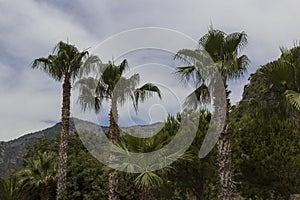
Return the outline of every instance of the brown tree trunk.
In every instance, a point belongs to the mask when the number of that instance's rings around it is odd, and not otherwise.
[[[118,115],[117,104],[116,100],[112,99],[110,112],[109,115],[110,119],[109,134],[109,139],[112,141],[110,142],[116,143],[119,137],[119,132],[118,119]]]
[[[218,156],[218,162],[219,170],[218,168],[219,173],[220,193],[218,197],[219,200],[230,200],[234,198],[236,190],[235,185],[233,181],[233,171],[232,167],[231,148],[231,142],[232,136],[229,130],[230,121],[229,116],[229,110],[231,106],[229,96],[230,92],[228,89],[226,84],[225,83],[226,103],[226,114],[225,123],[224,127],[217,144]]]
[[[112,171],[111,173],[110,171],[109,178],[109,200],[117,200],[118,198],[118,176],[117,171]]]
[[[140,200],[155,200],[153,192],[151,187],[147,187],[149,188],[143,188],[140,195]]]
[[[44,186],[42,189],[41,195],[40,196],[41,200],[49,200],[50,198],[50,194],[49,187],[48,186]]]
[[[63,97],[62,108],[61,129],[60,137],[59,152],[59,164],[58,173],[57,190],[57,194],[56,199],[58,200],[63,197],[64,194],[66,190],[67,162],[67,157],[68,143],[69,127],[70,107],[71,85],[70,80],[70,76],[71,75],[67,74],[64,79],[63,88]]]
[[[109,137],[111,141],[111,142],[116,143],[118,139],[119,135],[118,118],[117,103],[114,98],[113,100],[112,98],[111,106],[110,115],[109,113],[110,120],[109,133]],[[112,171],[109,175],[109,200],[117,200],[118,198],[118,176],[117,171]],[[112,161],[115,159],[113,155],[111,155],[110,158],[111,162]]]

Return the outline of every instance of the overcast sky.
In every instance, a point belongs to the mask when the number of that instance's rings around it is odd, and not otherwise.
[[[242,80],[231,82],[230,86],[232,90],[231,99],[234,104],[241,99],[241,93],[250,73],[254,72],[260,66],[280,56],[279,46],[292,47],[294,41],[299,40],[300,27],[297,22],[300,17],[299,8],[300,2],[296,0],[212,0],[208,1],[196,0],[177,1],[171,0],[124,0],[120,1],[106,0],[79,0],[67,1],[55,0],[51,1],[41,0],[0,0],[0,109],[1,113],[0,122],[0,140],[9,140],[25,134],[46,128],[58,122],[60,118],[61,96],[61,83],[52,80],[42,72],[30,68],[32,61],[36,58],[49,55],[55,44],[61,40],[74,44],[81,50],[88,48],[92,49],[109,37],[120,32],[131,29],[143,27],[160,27],[174,30],[187,35],[196,41],[207,32],[208,28],[211,23],[217,28],[229,33],[239,31],[245,31],[248,35],[248,45],[244,51],[251,60],[248,72]],[[156,104],[149,109],[158,115],[169,112],[167,108],[161,108],[160,104]],[[122,118],[121,125],[131,125],[132,123],[126,124],[128,120]],[[163,42],[176,43],[172,39],[164,40]],[[154,122],[158,120],[150,119],[146,122]],[[164,67],[167,63],[162,63]]]

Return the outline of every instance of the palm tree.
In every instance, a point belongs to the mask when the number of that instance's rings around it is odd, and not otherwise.
[[[134,172],[142,169],[142,172],[138,174],[130,173],[130,177],[134,178],[134,182],[136,187],[140,192],[139,199],[144,200],[151,200],[155,199],[154,192],[155,188],[156,188],[164,182],[163,178],[172,168],[168,166],[156,171],[151,171],[151,168],[159,168],[160,162],[154,163],[158,166],[153,166],[153,162],[147,163],[147,158],[143,157],[145,155],[141,154],[143,159],[139,159],[145,162],[123,162],[114,166],[123,171]],[[118,144],[119,149],[115,148],[117,154],[120,159],[123,156],[128,156],[127,152],[138,153],[147,153],[157,151],[164,147],[166,145],[172,140],[174,136],[170,135],[169,131],[177,132],[177,130],[170,130],[166,131],[166,126],[160,132],[153,136],[149,138],[144,138],[132,136],[129,134],[125,134],[120,140]],[[187,160],[188,154],[181,156],[180,159]],[[168,119],[171,119],[170,115]],[[170,122],[166,122],[165,125],[168,123]],[[141,133],[135,133],[138,134],[143,134]],[[151,167],[149,167],[149,163]]]
[[[19,184],[24,187],[28,188],[31,190],[38,190],[40,195],[41,200],[49,200],[50,198],[50,190],[49,185],[57,180],[57,163],[56,159],[57,155],[53,152],[45,153],[38,152],[37,156],[35,159],[31,160],[25,160],[26,165],[25,169],[19,172],[18,172],[17,176],[19,180]]]
[[[177,70],[183,80],[188,81],[192,78],[196,83],[196,89],[188,97],[186,103],[190,103],[189,99],[192,95],[196,95],[198,102],[202,103],[206,103],[210,97],[209,89],[205,82],[208,77],[204,76],[199,68],[199,62],[204,65],[208,63],[203,62],[205,55],[204,51],[209,55],[220,73],[223,84],[225,88],[226,102],[226,117],[224,126],[217,144],[218,154],[219,175],[220,189],[219,199],[232,199],[236,189],[233,180],[233,175],[231,159],[231,148],[230,150],[231,134],[228,129],[230,124],[229,117],[229,113],[231,106],[229,97],[230,91],[228,88],[227,81],[233,79],[237,79],[241,77],[245,71],[249,61],[248,57],[245,55],[238,56],[247,43],[247,35],[243,32],[236,32],[228,35],[221,31],[214,29],[211,27],[206,35],[200,38],[199,43],[199,48],[195,50],[183,49],[178,51],[174,58],[185,62],[189,65],[185,67],[178,67]],[[214,101],[218,101],[217,96]]]
[[[132,99],[134,108],[137,112],[138,106],[139,101],[143,102],[154,93],[158,94],[159,98],[161,98],[160,89],[159,91],[158,87],[150,83],[147,83],[142,86],[137,88],[140,78],[139,79],[139,74],[135,74],[128,78],[123,77],[123,74],[128,67],[128,64],[126,60],[123,60],[119,66],[115,65],[114,62],[109,61],[108,64],[98,71],[99,73],[97,78],[91,77],[83,78],[77,81],[76,84],[79,88],[79,96],[78,101],[81,105],[84,111],[87,109],[94,109],[96,113],[100,111],[102,104],[103,100],[110,100],[110,104],[109,121],[110,122],[109,129],[109,139],[115,144],[117,143],[120,133],[118,123],[118,104],[123,105],[127,99]],[[109,176],[109,199],[114,200],[118,199],[118,190],[117,171],[112,171]],[[109,159],[114,160],[113,157]]]
[[[281,48],[282,56],[277,60],[269,63],[262,67],[259,74],[262,74],[266,83],[270,85],[270,87],[276,87],[287,100],[295,109],[295,111],[300,111],[300,82],[299,84],[300,76],[299,72],[300,68],[300,46],[296,46],[289,50]],[[300,131],[300,118],[298,113],[296,113],[295,121]]]
[[[134,171],[134,169],[143,169],[143,172],[138,174],[131,173],[131,177],[133,177],[135,185],[140,191],[139,199],[144,200],[150,200],[154,199],[154,189],[163,183],[162,172],[168,170],[168,168],[164,168],[163,170],[155,171],[150,171],[147,168],[148,164],[146,159],[145,162],[140,163],[134,162],[128,162],[122,163],[117,166],[121,169],[129,169],[126,171]],[[153,152],[160,149],[170,141],[167,135],[158,134],[154,136],[149,138],[141,138],[129,135],[124,136],[119,144],[118,143],[119,147],[126,152],[143,153]],[[124,154],[124,151],[120,152],[120,154]],[[161,163],[157,163],[158,166]]]
[[[18,184],[18,183],[16,175],[13,175],[8,178],[10,179],[0,179],[0,199],[11,200],[18,200],[23,199],[24,195],[22,189]]]
[[[63,88],[63,93],[61,121],[61,131],[60,135],[59,156],[59,165],[57,187],[57,199],[61,198],[65,192],[66,188],[67,164],[67,156],[68,142],[67,137],[69,133],[70,104],[71,88],[71,80],[75,78],[79,74],[81,66],[101,62],[96,56],[92,56],[88,57],[88,52],[86,51],[80,52],[75,46],[61,41],[54,47],[53,54],[48,56],[47,58],[43,57],[34,60],[31,68],[38,68],[45,72],[56,81],[63,81],[62,90]],[[84,64],[84,59],[87,59]]]

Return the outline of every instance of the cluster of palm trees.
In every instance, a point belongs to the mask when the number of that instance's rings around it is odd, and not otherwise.
[[[109,138],[113,143],[117,143],[120,134],[118,124],[118,105],[122,105],[128,99],[132,100],[136,112],[139,104],[156,93],[161,99],[160,89],[150,82],[138,88],[139,80],[139,75],[135,74],[128,78],[123,77],[125,71],[128,67],[128,63],[125,59],[117,66],[112,60],[106,64],[102,64],[99,58],[93,55],[89,55],[87,51],[80,52],[75,46],[60,41],[55,48],[53,54],[45,58],[39,58],[34,61],[32,67],[40,69],[44,71],[55,80],[59,81],[63,80],[63,97],[61,123],[61,130],[59,150],[59,162],[57,179],[57,192],[56,199],[62,198],[66,189],[67,153],[68,144],[67,139],[69,132],[70,102],[71,90],[72,85],[71,81],[85,73],[89,74],[91,65],[96,66],[98,73],[96,77],[88,77],[79,79],[75,84],[79,89],[80,93],[78,101],[84,110],[89,109],[99,112],[102,107],[103,100],[109,100],[111,105],[109,115],[110,126],[109,127]],[[222,130],[217,146],[218,157],[217,161],[219,169],[219,184],[220,188],[219,199],[223,200],[233,199],[237,193],[234,179],[231,157],[231,147],[230,145],[232,136],[229,130],[230,122],[229,115],[231,107],[229,96],[228,81],[234,79],[240,78],[244,73],[249,63],[249,58],[245,55],[240,55],[247,42],[247,35],[243,32],[238,32],[227,34],[219,30],[210,28],[207,34],[200,38],[199,43],[199,48],[193,50],[187,49],[183,49],[178,51],[174,58],[184,61],[188,66],[177,68],[177,72],[180,74],[182,79],[188,81],[192,78],[196,78],[196,87],[192,94],[196,95],[199,104],[206,102],[209,95],[208,87],[205,83],[205,77],[201,75],[197,66],[198,54],[201,51],[206,51],[213,61],[221,75],[223,85],[225,89],[226,101],[226,115],[225,124]],[[300,92],[298,63],[300,50],[298,48],[292,52],[285,50],[281,60],[271,64],[262,72],[268,81],[284,85],[287,88],[285,94],[292,104],[300,110]],[[109,200],[119,199],[117,193],[118,189],[117,172],[112,170],[109,177]],[[47,188],[44,188],[44,193],[47,194]],[[296,60],[297,66],[294,65]]]
[[[67,158],[67,152],[68,142],[67,137],[69,133],[70,104],[71,88],[71,79],[86,73],[88,74],[93,65],[96,65],[99,77],[97,78],[90,77],[86,78],[82,78],[76,82],[76,86],[80,88],[80,95],[78,100],[84,110],[88,109],[93,109],[98,113],[102,105],[103,100],[110,100],[111,104],[110,112],[109,138],[113,143],[117,142],[119,136],[118,115],[117,104],[124,104],[128,97],[132,99],[136,112],[138,108],[138,103],[144,101],[155,93],[161,98],[160,90],[153,83],[147,83],[140,87],[137,87],[140,79],[139,74],[135,74],[126,79],[123,75],[128,66],[127,60],[123,60],[121,64],[117,66],[112,61],[107,64],[102,64],[99,58],[95,56],[89,56],[87,51],[79,52],[76,47],[67,43],[61,42],[55,48],[53,54],[45,58],[39,58],[34,61],[32,67],[41,69],[47,73],[56,80],[63,80],[63,100],[61,124],[61,130],[59,150],[59,162],[57,188],[57,199],[62,198],[66,188]],[[111,172],[109,178],[109,199],[117,199],[118,189],[117,172]]]
[[[6,200],[27,199],[34,199],[39,198],[42,200],[49,200],[52,195],[50,189],[50,185],[55,184],[57,177],[57,163],[56,159],[57,157],[56,153],[52,152],[46,152],[42,153],[38,151],[35,159],[31,160],[25,160],[26,167],[22,170],[12,174],[9,179],[0,179],[0,199]],[[40,190],[38,193],[36,189]]]

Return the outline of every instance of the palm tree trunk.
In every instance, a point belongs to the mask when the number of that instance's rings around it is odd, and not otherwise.
[[[70,107],[71,85],[70,80],[70,76],[71,75],[67,74],[64,79],[63,88],[63,97],[62,108],[61,129],[60,137],[59,154],[59,164],[58,173],[57,190],[57,194],[56,199],[58,200],[63,197],[64,194],[66,190],[67,162],[67,157],[68,143],[69,127]]]
[[[111,141],[111,142],[116,143],[118,139],[119,135],[118,118],[117,103],[114,98],[113,100],[112,98],[111,106],[110,115],[109,113],[110,118],[109,137]],[[112,171],[109,175],[109,200],[117,200],[118,198],[118,176],[117,171]],[[112,155],[110,155],[110,160],[112,161],[114,160],[114,156]]]
[[[227,87],[227,84],[225,84],[226,102],[226,114],[225,123],[224,127],[217,144],[218,156],[218,162],[219,170],[218,168],[219,173],[220,191],[220,193],[218,197],[219,200],[228,200],[233,199],[236,191],[235,185],[233,181],[233,171],[232,167],[231,150],[231,141],[232,137],[230,132],[229,131],[230,120],[229,117],[229,110],[231,106],[229,96],[230,92]]]
[[[109,178],[109,200],[117,200],[118,198],[118,175],[116,171],[112,171],[111,173],[110,171]]]
[[[109,115],[110,119],[109,136],[109,140],[110,138],[111,142],[116,143],[118,139],[119,135],[118,117],[117,103],[116,100],[112,99],[110,113]]]
[[[155,199],[153,194],[152,187],[146,187],[148,188],[143,188],[140,195],[140,200],[153,200]]]
[[[48,186],[44,186],[42,189],[40,197],[41,197],[41,200],[49,200],[50,198],[50,194],[49,187]]]

